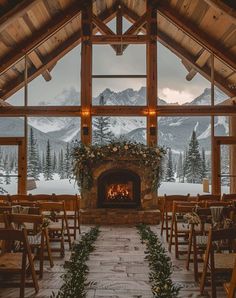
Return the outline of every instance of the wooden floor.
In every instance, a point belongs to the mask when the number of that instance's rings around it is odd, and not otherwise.
[[[90,271],[88,277],[88,281],[91,282],[88,288],[87,297],[106,298],[152,298],[151,289],[148,279],[149,268],[147,264],[144,260],[144,253],[145,247],[141,243],[135,227],[127,226],[102,226],[100,235],[96,243],[96,250],[90,256],[88,263]],[[46,263],[43,279],[39,281],[40,291],[36,296],[32,288],[26,288],[25,297],[49,297],[54,290],[55,294],[61,285],[61,276],[64,271],[63,264],[70,256],[70,252],[67,247],[65,259],[54,256],[54,267],[50,268]],[[211,297],[208,295],[203,296],[199,295],[199,286],[194,282],[192,270],[186,271],[184,259],[180,260],[175,260],[172,252],[171,256],[173,265],[173,280],[182,286],[180,297],[182,298],[193,297]],[[19,290],[15,288],[4,289],[0,288],[0,297],[11,298],[19,297]],[[226,296],[220,287],[217,292],[217,297],[222,298]],[[153,226],[153,231],[159,234],[160,232],[159,226]],[[90,226],[82,226],[82,232],[87,232]]]

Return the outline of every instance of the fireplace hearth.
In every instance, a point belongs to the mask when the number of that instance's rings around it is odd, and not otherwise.
[[[139,175],[132,171],[127,169],[123,169],[117,168],[119,169],[111,169],[104,172],[98,177],[97,181],[98,203],[98,208],[140,208],[141,188],[141,183]]]

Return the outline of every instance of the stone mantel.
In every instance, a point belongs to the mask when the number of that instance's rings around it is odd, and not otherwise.
[[[157,194],[151,190],[151,186],[150,173],[149,168],[139,164],[138,160],[136,159],[119,158],[118,160],[112,160],[108,159],[103,161],[102,163],[93,168],[93,184],[91,189],[81,191],[81,198],[82,196],[81,204],[81,208],[86,209],[94,209],[98,208],[97,195],[97,182],[100,175],[104,172],[113,169],[126,169],[134,172],[139,175],[141,182],[141,210],[156,209],[157,207]]]

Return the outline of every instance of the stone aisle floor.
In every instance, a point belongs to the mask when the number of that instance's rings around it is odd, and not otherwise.
[[[144,255],[145,246],[141,244],[139,236],[135,227],[100,227],[101,232],[96,244],[96,250],[91,253],[88,264],[89,270],[88,281],[91,282],[88,292],[87,297],[106,298],[110,297],[115,298],[124,298],[148,298],[152,297],[151,288],[148,281],[148,275],[149,271],[148,267],[148,263],[144,260],[145,254]]]
[[[91,255],[88,263],[89,269],[88,281],[92,283],[88,288],[87,298],[151,298],[153,297],[148,279],[149,268],[147,263],[144,259],[145,245],[141,244],[139,236],[135,227],[126,227],[109,226],[100,228],[101,233],[95,245],[96,249]],[[185,268],[185,255],[178,260],[174,258],[174,250],[170,255],[173,266],[173,271],[172,278],[174,282],[182,287],[179,297],[184,298],[191,298],[210,297],[207,293],[203,297],[199,292],[199,284],[194,281],[192,267],[188,272]],[[167,250],[167,245],[160,235],[160,226],[152,226],[152,230],[163,240],[163,244]],[[222,298],[226,297],[221,286],[217,291],[217,297]]]

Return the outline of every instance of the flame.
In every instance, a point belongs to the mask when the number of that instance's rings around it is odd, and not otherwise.
[[[127,184],[111,184],[107,192],[107,198],[108,200],[125,199],[132,200],[132,199],[130,195],[129,185]]]

